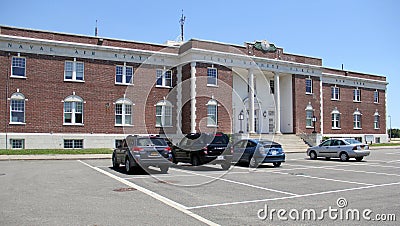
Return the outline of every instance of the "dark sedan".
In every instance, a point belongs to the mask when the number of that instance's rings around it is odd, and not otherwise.
[[[263,139],[243,139],[236,142],[231,146],[231,150],[233,153],[233,161],[236,163],[244,163],[250,167],[254,168],[258,167],[261,163],[273,163],[274,167],[279,167],[282,162],[285,162],[285,154],[280,144],[275,142]]]

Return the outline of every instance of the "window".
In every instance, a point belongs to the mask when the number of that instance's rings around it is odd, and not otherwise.
[[[339,100],[340,96],[339,89],[339,87],[335,86],[333,87],[331,87],[331,100]]]
[[[64,74],[64,80],[67,81],[84,81],[84,63],[82,62],[78,62],[74,57],[74,61],[65,61]]]
[[[23,57],[12,57],[12,71],[11,76],[22,77],[26,77],[26,59]]]
[[[340,129],[340,113],[335,106],[335,109],[331,112],[332,118],[332,129]]]
[[[172,105],[169,101],[165,100],[161,101],[159,101],[156,105],[156,127],[172,126]]]
[[[115,125],[132,125],[132,105],[133,105],[131,101],[127,99],[123,98],[121,98],[115,102]]]
[[[380,127],[380,116],[378,112],[376,111],[374,115],[374,129],[379,129]]]
[[[23,94],[22,94],[18,92],[13,94],[12,95],[10,99],[10,123],[15,124],[24,124],[25,122],[25,102],[26,100]]]
[[[313,108],[311,105],[310,101],[306,108],[305,111],[306,109],[306,128],[313,128],[313,123],[312,121],[314,109]]]
[[[361,102],[361,90],[357,88],[358,89],[354,89],[353,92],[353,101],[356,102]]]
[[[378,90],[375,90],[374,93],[374,103],[379,103],[379,94]]]
[[[67,125],[78,125],[83,124],[83,99],[78,96],[73,95],[68,97],[64,100],[64,124]]]
[[[354,124],[354,129],[361,129],[361,118],[362,114],[361,113],[358,109],[358,107],[354,113],[353,112]]]
[[[83,139],[65,139],[64,142],[64,148],[69,149],[82,149],[83,147]]]
[[[309,78],[305,80],[306,86],[306,94],[311,94],[313,93],[312,86],[312,79]]]
[[[217,126],[217,108],[218,104],[216,100],[212,99],[207,103],[207,126]]]
[[[209,85],[216,86],[217,84],[217,69],[215,68],[208,68],[207,71],[207,85]]]
[[[163,87],[172,87],[172,71],[170,70],[165,71],[157,68],[156,73],[157,82],[156,80],[156,86]]]
[[[380,141],[380,137],[375,137],[375,143],[382,143]]]
[[[116,68],[116,81],[115,79],[116,84],[133,84],[133,67],[131,66],[126,66],[126,63],[123,64],[125,65],[117,65]]]
[[[24,145],[25,147],[24,143],[25,143],[24,141],[26,140],[22,139],[10,139],[10,144],[12,149],[24,149]]]
[[[273,94],[274,94],[274,80],[270,80],[270,93]]]

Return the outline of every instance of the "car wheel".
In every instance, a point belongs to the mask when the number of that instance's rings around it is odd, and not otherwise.
[[[178,162],[175,157],[176,156],[172,156],[172,161],[174,164],[178,164]]]
[[[164,174],[168,172],[169,168],[169,166],[160,166],[160,170],[162,174],[163,173]]]
[[[256,168],[257,166],[257,162],[255,158],[254,157],[250,157],[252,158],[249,160],[249,167],[252,168]]]
[[[275,162],[273,163],[274,167],[279,167],[281,164],[281,162]]]
[[[125,161],[125,169],[127,173],[131,173],[132,171],[132,167],[128,156]]]
[[[228,170],[230,168],[231,164],[227,162],[226,163],[222,163],[221,166],[223,170]]]
[[[200,164],[200,160],[198,156],[196,155],[192,155],[191,160],[191,164],[194,166],[199,166]]]
[[[114,169],[115,169],[119,168],[120,164],[118,163],[115,155],[113,155],[112,158],[112,165]]]
[[[309,153],[310,159],[314,160],[317,159],[317,155],[315,151],[312,151]]]
[[[349,157],[347,153],[345,152],[340,153],[340,157],[339,155],[341,161],[348,161]]]
[[[356,157],[356,159],[355,157],[356,161],[362,161],[363,157]]]

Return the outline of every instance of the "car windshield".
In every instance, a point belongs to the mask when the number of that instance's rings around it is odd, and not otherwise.
[[[219,134],[215,135],[214,140],[213,138],[212,144],[227,144],[229,141],[227,137],[222,135],[217,135]]]
[[[355,139],[345,139],[346,142],[350,144],[360,144],[361,142]]]
[[[165,140],[161,138],[151,138],[151,143],[152,141],[153,145],[158,146],[167,146],[167,144]]]
[[[259,142],[260,144],[261,145],[265,148],[281,148],[281,145],[277,143],[275,143],[271,141],[263,141]]]
[[[147,138],[139,138],[137,142],[137,145],[140,146],[154,146],[153,141],[152,143],[151,139]]]

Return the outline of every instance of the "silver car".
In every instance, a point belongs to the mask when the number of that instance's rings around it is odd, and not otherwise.
[[[319,157],[325,157],[326,159],[335,158],[340,158],[341,161],[347,161],[351,158],[355,158],[357,162],[360,161],[366,156],[370,155],[369,146],[358,141],[352,138],[337,138],[333,139],[329,139],[318,145],[307,149],[307,155],[310,156],[310,159],[316,159]]]

